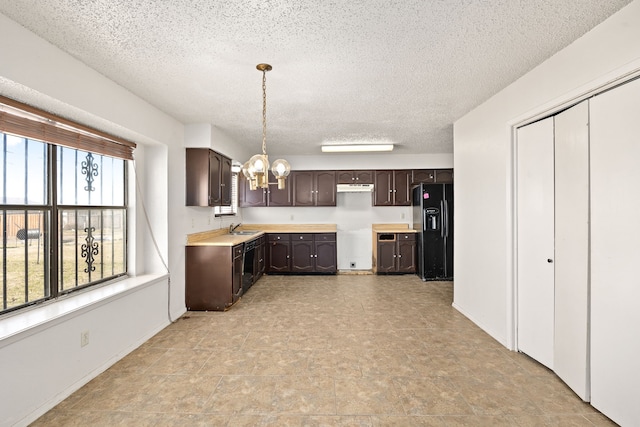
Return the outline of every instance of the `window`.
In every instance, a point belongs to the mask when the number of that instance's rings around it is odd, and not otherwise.
[[[58,255],[58,288],[59,292],[117,276],[126,273],[126,244],[125,164],[124,160],[69,148],[57,146],[57,179]]]
[[[238,172],[232,172],[231,179],[231,185],[232,183],[231,192],[231,206],[214,206],[214,215],[219,216],[236,215],[238,210]]]
[[[14,310],[126,274],[126,234],[127,226],[126,161],[135,145],[129,143],[129,151],[110,150],[110,145],[116,143],[82,129],[73,128],[67,124],[52,123],[51,117],[41,118],[32,111],[1,111],[12,108],[0,103],[0,213],[2,278],[0,300],[0,313]]]

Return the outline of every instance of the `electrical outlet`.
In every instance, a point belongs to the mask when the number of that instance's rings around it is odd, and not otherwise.
[[[292,220],[294,220],[294,216],[292,213],[290,216],[290,220],[294,221]]]
[[[356,268],[356,262],[350,262],[350,268]]]
[[[405,213],[403,213],[405,212],[401,213],[401,219],[405,219]]]
[[[87,346],[89,343],[89,331],[87,330],[81,332],[80,344],[82,348],[83,347]]]

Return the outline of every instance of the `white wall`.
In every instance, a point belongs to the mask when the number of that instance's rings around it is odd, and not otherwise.
[[[455,213],[456,234],[454,243],[455,259],[454,305],[495,338],[513,349],[513,225],[514,217],[512,208],[513,158],[512,126],[528,118],[553,111],[563,104],[640,67],[640,0],[636,0],[566,48],[460,119],[454,125]]]
[[[130,185],[131,207],[130,262],[131,270],[138,278],[76,294],[25,312],[0,318],[0,384],[0,425],[26,425],[167,325],[169,316],[175,318],[184,312],[184,220],[190,217],[184,205],[184,172],[183,125],[0,14],[0,90],[1,94],[134,141],[141,147],[134,152],[140,192],[136,192],[132,173]],[[161,253],[168,261],[171,272],[170,295],[164,268],[156,251],[142,211],[142,199],[147,206],[148,215]],[[80,348],[80,331],[90,331],[90,345]],[[24,320],[38,325],[32,327],[16,327]],[[63,315],[59,314],[61,307],[66,307]],[[171,298],[169,313],[167,297]]]

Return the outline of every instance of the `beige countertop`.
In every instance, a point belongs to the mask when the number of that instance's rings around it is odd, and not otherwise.
[[[244,224],[235,231],[256,231],[256,233],[249,235],[245,235],[229,234],[227,228],[191,234],[187,235],[187,246],[234,246],[254,239],[266,233],[313,233],[336,232],[337,228],[335,224]]]
[[[372,229],[373,233],[416,233],[418,230],[410,229],[408,223],[393,223],[389,224],[372,224]]]
[[[244,224],[238,230],[259,230],[268,233],[326,233],[337,232],[337,228],[336,224]]]

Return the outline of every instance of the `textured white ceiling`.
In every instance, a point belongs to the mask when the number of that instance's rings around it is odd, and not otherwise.
[[[270,155],[319,154],[322,141],[382,139],[398,143],[397,153],[452,153],[452,125],[454,121],[607,18],[631,0],[155,0],[0,0],[1,12],[184,123],[213,123],[241,144],[259,147],[261,136],[261,73],[254,68],[260,62],[270,63],[275,69],[267,74],[268,150]]]

